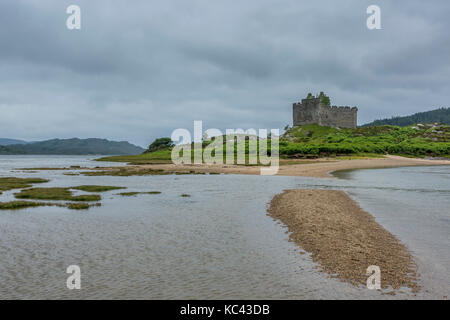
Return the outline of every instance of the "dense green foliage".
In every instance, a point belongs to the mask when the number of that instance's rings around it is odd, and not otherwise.
[[[420,157],[423,156],[448,157],[450,154],[450,126],[426,127],[422,128],[416,127],[403,127],[387,126],[369,127],[353,129],[340,129],[315,125],[307,125],[299,127],[294,127],[286,132],[280,142],[280,154],[289,157],[301,157],[305,155],[326,156],[342,155],[366,153],[377,154],[384,154],[386,153]]]
[[[4,146],[0,146],[0,154],[43,154],[66,155],[80,155],[99,154],[110,155],[133,154],[138,154],[143,153],[144,149],[124,141],[119,142],[113,141],[109,141],[105,139],[82,139],[74,138],[72,139],[56,139],[44,141],[25,144],[20,144]]]
[[[363,125],[363,127],[372,126],[388,125],[403,126],[407,126],[420,123],[442,123],[450,125],[450,108],[441,108],[435,110],[424,112],[417,113],[409,116],[397,117],[393,117],[389,119],[376,120],[370,123]]]
[[[172,138],[166,137],[161,137],[163,138],[158,138],[152,142],[148,148],[145,152],[146,153],[148,153],[160,150],[165,150],[169,149],[174,146],[174,144],[171,139]]]

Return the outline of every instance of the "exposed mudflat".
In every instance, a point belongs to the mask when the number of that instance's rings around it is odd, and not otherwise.
[[[312,254],[313,261],[319,263],[323,270],[331,275],[354,285],[366,285],[367,279],[366,270],[371,265],[379,266],[381,271],[381,288],[391,288],[410,287],[414,293],[419,289],[417,282],[417,268],[411,255],[406,248],[397,238],[375,221],[371,215],[362,209],[344,191],[328,190],[306,190],[288,190],[274,197],[270,204],[269,215],[287,225],[290,232],[290,239],[295,242],[306,251]]]
[[[307,177],[328,178],[332,177],[331,172],[344,170],[361,169],[386,168],[397,167],[422,166],[450,165],[450,160],[434,160],[410,158],[388,155],[383,158],[340,160],[336,158],[324,158],[313,160],[298,160],[298,164],[286,164],[282,159],[277,175],[284,176],[300,176]],[[261,167],[257,166],[249,166],[229,164],[216,164],[212,165],[204,164],[191,164],[177,165],[170,163],[168,164],[150,164],[130,166],[114,167],[107,168],[98,175],[155,175],[175,173],[186,173],[199,174],[210,173],[261,175]],[[87,175],[97,175],[88,171]]]

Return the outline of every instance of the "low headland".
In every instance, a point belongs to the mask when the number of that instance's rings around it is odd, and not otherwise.
[[[330,172],[341,170],[398,167],[402,166],[443,165],[450,164],[450,126],[442,124],[416,125],[405,127],[399,127],[386,125],[382,126],[351,129],[335,128],[310,124],[291,128],[285,127],[286,131],[279,139],[280,168],[277,175],[294,176],[330,177]],[[250,164],[248,151],[249,139],[245,140],[246,148],[245,163],[241,164],[222,162],[225,164],[215,165],[193,164],[173,165],[171,159],[172,144],[170,138],[159,138],[154,141],[144,153],[138,155],[103,157],[97,161],[126,162],[129,166],[118,168],[105,168],[98,172],[99,175],[116,175],[192,173],[209,173],[260,174],[260,166],[256,164]],[[258,139],[257,143],[258,147],[261,142],[268,144],[268,153],[270,153],[270,138],[266,141]],[[215,139],[203,142],[201,153]],[[224,141],[223,152],[225,159],[226,145]],[[192,157],[196,151],[192,145]]]

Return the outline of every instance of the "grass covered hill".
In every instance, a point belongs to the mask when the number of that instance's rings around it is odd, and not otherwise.
[[[443,157],[450,158],[450,126],[444,125],[418,125],[406,127],[386,126],[368,127],[353,129],[342,129],[312,124],[290,128],[280,137],[280,157],[287,159],[345,156],[377,156],[387,154],[401,155],[412,157]],[[133,164],[171,163],[171,144],[152,152],[148,151],[140,155],[132,155],[102,158],[98,160],[108,161],[127,162]]]
[[[417,113],[409,116],[397,117],[393,117],[389,119],[376,120],[370,123],[364,125],[361,127],[377,126],[384,125],[407,126],[420,123],[441,123],[445,124],[450,125],[450,108],[439,108],[439,109],[423,112]]]
[[[93,155],[98,154],[109,155],[138,154],[142,153],[144,149],[124,141],[119,142],[93,138],[87,139],[82,139],[75,138],[71,139],[56,139],[24,144],[17,144],[4,146],[0,146],[0,154],[31,154],[36,155],[40,154],[55,155]]]
[[[289,129],[283,136],[280,142],[280,154],[289,157],[302,157],[306,155],[329,156],[359,154],[392,154],[419,157],[450,157],[450,126],[446,125],[418,125],[405,127],[391,126],[387,126],[365,127],[353,129],[341,129],[329,127],[322,127],[314,124]]]

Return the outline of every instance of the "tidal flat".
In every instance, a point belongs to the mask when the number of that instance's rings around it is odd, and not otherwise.
[[[338,178],[317,178],[228,174],[224,175],[144,175],[66,176],[62,170],[15,172],[16,168],[41,167],[68,167],[76,162],[92,171],[109,170],[95,168],[96,163],[78,158],[48,157],[35,164],[30,157],[16,157],[14,162],[0,156],[0,176],[48,180],[41,185],[32,185],[27,188],[69,188],[73,196],[96,194],[71,188],[78,186],[112,186],[126,188],[101,192],[101,207],[95,203],[81,214],[69,211],[66,205],[70,203],[82,208],[88,203],[63,200],[29,200],[25,201],[54,204],[11,210],[2,210],[0,214],[0,257],[2,264],[0,298],[18,298],[117,299],[180,299],[187,298],[246,299],[394,299],[441,298],[448,294],[449,271],[445,267],[449,261],[448,224],[449,191],[448,184],[448,167],[418,167],[349,171],[340,171]],[[267,215],[267,207],[276,194],[281,194],[286,189],[319,189],[344,191],[380,224],[403,244],[417,265],[419,291],[413,293],[408,283],[399,282],[401,288],[393,289],[396,284],[383,277],[385,285],[381,291],[369,290],[361,283],[366,275],[362,267],[348,270],[358,274],[360,282],[342,281],[329,272],[318,272],[322,266],[321,262],[313,259],[313,251],[308,251],[294,241],[289,241],[291,231],[288,224]],[[84,289],[76,293],[64,290],[65,278],[37,279],[35,273],[58,274],[75,261],[85,274]],[[0,196],[2,203],[18,201],[13,194],[21,192],[22,188],[5,191]],[[154,196],[144,196],[152,190],[162,192]],[[134,196],[123,196],[118,193],[139,193]],[[327,206],[333,201],[320,200]],[[360,247],[349,245],[348,250]],[[185,199],[182,194],[193,195]],[[394,291],[395,295],[385,295]]]
[[[166,170],[154,168],[130,167],[108,168],[105,170],[98,171],[100,170],[84,171],[79,174],[87,176],[125,176],[123,177],[132,176],[136,176],[159,175],[194,175],[198,174],[203,175],[207,173],[203,171],[187,170],[180,171],[178,170]]]
[[[276,175],[283,176],[296,176],[322,178],[328,178],[333,177],[332,172],[344,170],[367,169],[420,166],[435,166],[450,165],[450,160],[437,160],[410,158],[400,156],[386,155],[385,156],[371,157],[355,156],[347,157],[321,158],[314,161],[299,159],[295,160],[291,159],[281,159]],[[181,175],[228,174],[251,175],[261,175],[261,167],[256,165],[216,164],[183,164],[179,165],[167,164],[151,164],[131,165],[116,167],[112,166],[101,169],[94,168],[89,171],[83,171],[79,173],[86,176],[136,176],[159,175]]]
[[[27,208],[47,206],[52,206],[65,207],[74,210],[85,210],[95,206],[100,206],[100,203],[92,204],[86,202],[101,201],[101,196],[97,195],[78,195],[74,196],[71,190],[78,190],[88,192],[104,192],[113,190],[124,189],[124,187],[91,185],[85,185],[63,188],[30,188],[35,184],[49,183],[50,179],[34,178],[0,177],[0,193],[16,189],[23,189],[19,192],[15,192],[13,196],[17,199],[40,200],[50,200],[54,201],[58,200],[73,201],[78,203],[64,203],[64,204],[52,202],[30,201],[17,200],[5,202],[0,202],[0,210],[18,210]],[[29,173],[35,173],[31,169]]]

